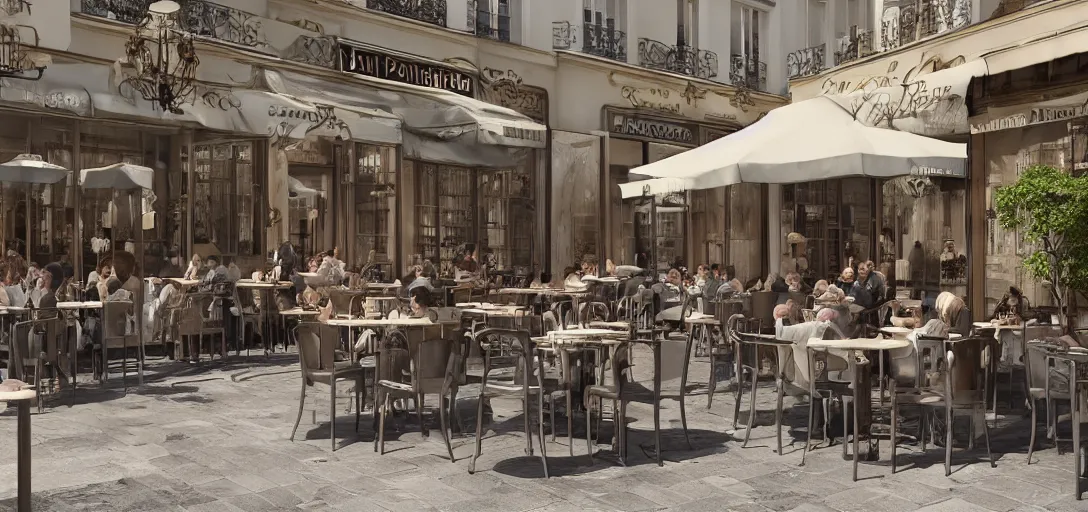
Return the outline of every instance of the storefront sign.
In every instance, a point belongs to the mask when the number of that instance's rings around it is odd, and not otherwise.
[[[1088,116],[1088,93],[1035,104],[991,109],[985,114],[971,118],[971,133],[984,133],[1017,128],[1048,123],[1069,121],[1081,117]]]
[[[634,138],[654,142],[660,142],[690,146],[698,145],[696,138],[699,128],[696,124],[659,119],[636,114],[621,112],[608,112],[607,126],[610,133],[618,136]]]
[[[346,44],[340,44],[341,71],[348,72],[408,84],[445,90],[469,97],[475,97],[476,77],[455,68],[411,60]]]
[[[915,176],[936,177],[953,177],[962,178],[966,176],[964,168],[956,169],[949,169],[927,166],[912,166],[911,171],[911,175]]]
[[[504,126],[503,129],[503,136],[506,138],[514,139],[537,142],[545,142],[546,132],[547,131],[527,128]]]

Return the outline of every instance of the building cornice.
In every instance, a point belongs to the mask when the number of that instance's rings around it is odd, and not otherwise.
[[[820,73],[792,79],[788,81],[789,88],[799,87],[822,81],[841,72],[885,59],[893,59],[908,52],[920,49],[924,49],[969,37],[981,32],[1020,21],[1054,9],[1060,9],[1084,0],[1054,0],[1029,7],[1015,13],[977,23],[955,30],[935,35],[889,50],[873,54],[841,65],[826,69]]]

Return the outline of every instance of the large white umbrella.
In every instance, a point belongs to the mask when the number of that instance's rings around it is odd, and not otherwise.
[[[46,162],[40,155],[28,154],[21,154],[14,159],[0,165],[0,182],[7,183],[50,184],[58,183],[66,178],[68,174],[68,170],[61,166]]]
[[[741,183],[794,183],[855,176],[891,177],[914,174],[923,175],[966,176],[966,144],[951,143],[890,129],[869,127],[855,120],[851,114],[829,98],[817,97],[772,110],[766,117],[742,130],[707,144],[660,161],[633,169],[634,173],[652,178],[619,185],[623,198],[720,187]]]
[[[127,163],[116,163],[108,166],[81,170],[80,175],[80,183],[83,189],[105,189],[120,190],[153,189],[154,171],[150,168],[143,166]]]

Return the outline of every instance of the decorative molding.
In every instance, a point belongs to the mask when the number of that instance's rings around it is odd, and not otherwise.
[[[285,59],[331,69],[336,69],[339,62],[338,46],[339,42],[335,36],[327,36],[315,37],[302,35],[298,37],[281,55]]]
[[[480,99],[487,102],[514,110],[536,121],[546,125],[548,117],[548,95],[545,89],[525,85],[522,78],[512,70],[503,70],[485,67],[481,73]]]

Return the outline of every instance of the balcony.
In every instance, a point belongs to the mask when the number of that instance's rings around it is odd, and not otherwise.
[[[623,62],[627,62],[627,42],[626,33],[610,26],[587,23],[583,25],[583,52],[593,55]]]
[[[963,27],[971,23],[971,0],[922,0],[917,4],[909,4],[885,9],[881,28],[881,47],[885,50],[894,49],[921,39]]]
[[[445,0],[367,0],[366,5],[370,9],[443,27],[447,26],[447,6]]]
[[[487,0],[469,0],[468,5],[468,16],[469,26],[474,28],[474,34],[479,37],[506,42],[510,42],[510,16],[505,3],[499,3],[499,12],[491,12],[486,9],[489,4]]]
[[[819,74],[825,67],[825,45],[818,45],[793,52],[787,55],[786,61],[787,69],[787,78],[791,79]]]
[[[267,49],[268,45],[264,38],[261,26],[263,19],[253,14],[215,3],[202,0],[181,0],[180,5],[179,24],[183,30],[198,36],[257,49]],[[81,0],[81,11],[86,15],[109,19],[135,25],[142,21],[152,0]]]
[[[834,55],[834,65],[836,66],[847,63],[874,53],[873,40],[873,31],[862,31],[856,26],[852,26],[850,35],[839,38],[836,42],[837,48]]]
[[[671,46],[661,42],[645,38],[638,38],[638,64],[643,67],[705,79],[710,79],[718,76],[718,55],[714,52],[696,49],[686,45]]]
[[[766,64],[753,57],[739,54],[732,54],[731,57],[729,78],[731,83],[735,86],[760,91],[767,91],[767,68]]]

